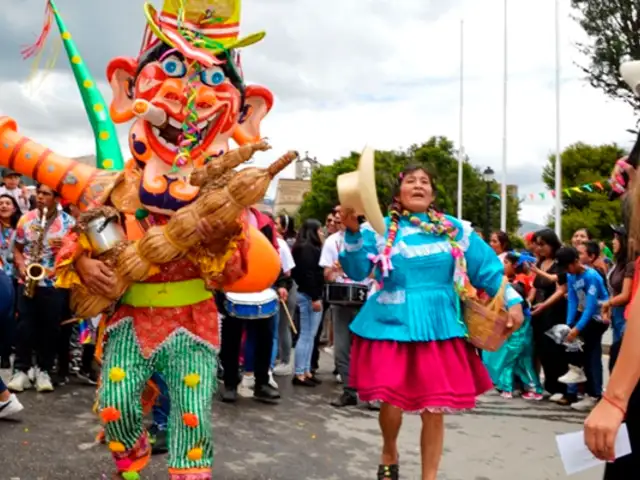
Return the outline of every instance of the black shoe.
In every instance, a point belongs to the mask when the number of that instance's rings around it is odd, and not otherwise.
[[[278,403],[280,397],[279,391],[268,385],[256,385],[254,389],[254,394],[253,399],[265,403]]]
[[[295,375],[292,379],[292,384],[295,386],[314,387],[317,385],[310,378],[306,378],[303,380],[296,376]]]
[[[392,465],[379,465],[377,476],[377,480],[399,480],[399,466],[396,464]]]
[[[359,403],[356,395],[352,393],[348,392],[343,392],[342,395],[335,400],[331,402],[331,405],[335,407],[340,408],[348,406],[355,406]]]
[[[372,401],[374,402],[368,402],[367,405],[367,409],[373,411],[380,411],[381,407],[381,402],[377,401]]]
[[[307,379],[316,385],[320,385],[322,384],[322,380],[320,380],[314,373],[311,377]]]
[[[222,402],[227,403],[236,403],[238,399],[238,396],[237,389],[225,389],[221,396],[221,398]]]
[[[3,357],[0,362],[0,369],[10,369],[11,367],[10,359],[9,358],[5,358]]]
[[[167,434],[166,430],[161,430],[155,424],[150,427],[148,431],[149,437],[149,441],[151,445],[152,449],[152,455],[164,454],[168,452],[167,441]]]

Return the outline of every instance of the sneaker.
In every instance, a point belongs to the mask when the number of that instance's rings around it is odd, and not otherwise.
[[[292,375],[293,371],[293,370],[290,364],[280,363],[274,367],[273,374],[276,376],[288,376]]]
[[[29,378],[27,374],[21,371],[16,371],[11,378],[7,386],[8,389],[13,392],[19,393],[23,391],[32,387],[32,383]]]
[[[253,375],[243,375],[241,382],[238,387],[237,392],[238,390],[238,395],[244,398],[250,398],[253,396],[253,392],[255,384],[255,379]]]
[[[540,401],[544,399],[543,394],[534,392],[525,392],[522,396],[523,400],[536,401]]]
[[[577,411],[584,412],[588,412],[592,410],[596,405],[598,401],[594,398],[586,395],[583,399],[577,402],[571,404],[571,408]]]
[[[557,403],[564,399],[564,395],[561,393],[555,393],[549,397],[549,401],[556,403]]]
[[[355,406],[358,404],[358,400],[357,396],[353,393],[349,392],[343,392],[338,398],[334,400],[330,403],[332,407],[340,408],[348,406]]]
[[[237,389],[226,389],[226,387],[224,391],[221,395],[221,398],[222,402],[227,403],[236,403],[238,399],[238,393]]]
[[[5,418],[20,412],[24,409],[23,405],[19,401],[15,394],[11,394],[9,398],[6,402],[0,402],[0,418]]]
[[[277,390],[278,390],[279,386],[275,380],[273,376],[273,372],[271,371],[270,370],[269,375],[268,385]]]
[[[36,390],[41,393],[48,392],[52,392],[54,389],[51,379],[49,375],[46,371],[38,371],[36,376],[36,380],[35,384],[36,386]]]
[[[268,385],[263,385],[255,388],[253,397],[255,401],[259,401],[263,403],[274,404],[279,402],[280,396],[278,390],[274,389]]]
[[[499,395],[504,399],[513,399],[513,393],[511,392],[504,391]]]
[[[152,449],[152,455],[164,454],[168,452],[167,439],[167,433],[165,429],[159,428],[157,424],[152,424],[148,431],[149,437],[149,441],[151,445]]]
[[[571,384],[575,384],[586,383],[587,379],[583,369],[569,364],[569,371],[558,379],[559,382],[569,385]]]
[[[335,375],[335,379],[337,384],[341,384],[343,383],[341,375],[339,373]]]

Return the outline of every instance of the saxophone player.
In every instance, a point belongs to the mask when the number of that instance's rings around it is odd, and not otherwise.
[[[20,320],[17,328],[14,373],[7,387],[14,392],[21,392],[33,386],[28,374],[32,366],[32,358],[35,351],[37,361],[35,379],[35,387],[40,393],[53,391],[51,375],[57,349],[57,338],[67,298],[66,291],[55,289],[54,267],[55,257],[62,244],[62,239],[75,224],[74,218],[59,209],[59,197],[55,191],[44,185],[38,185],[36,209],[29,211],[19,220],[15,235],[14,260],[19,283],[17,309]]]

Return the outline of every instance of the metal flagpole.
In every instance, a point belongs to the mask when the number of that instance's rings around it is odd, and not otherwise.
[[[560,240],[562,237],[562,168],[560,144],[560,52],[560,9],[559,0],[555,0],[555,26],[556,60],[556,76],[555,80],[556,84],[556,147],[555,170],[555,231]]]
[[[464,108],[464,88],[463,84],[464,80],[464,21],[461,19],[460,26],[460,67],[459,118],[459,138],[458,161],[458,175],[457,208],[457,217],[461,219],[463,214],[463,168],[464,158],[463,135],[463,124],[464,118],[463,114]]]
[[[507,0],[504,0],[504,60],[503,93],[503,128],[502,151],[502,168],[501,195],[500,230],[507,232],[507,144],[507,93],[508,71],[508,19]]]

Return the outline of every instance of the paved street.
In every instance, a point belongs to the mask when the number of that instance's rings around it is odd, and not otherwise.
[[[318,390],[293,389],[288,382],[281,382],[284,399],[280,406],[274,407],[245,400],[234,406],[215,402],[214,417],[217,454],[214,478],[221,480],[317,480],[374,479],[379,451],[376,414],[365,409],[336,410],[327,404],[336,390],[329,376],[327,380]],[[580,430],[585,415],[545,403],[526,403],[519,399],[506,401],[493,394],[483,398],[480,408],[472,413],[446,417],[447,432],[441,480],[545,480],[566,478],[556,452],[554,434]],[[101,479],[112,470],[106,447],[91,445],[98,427],[96,418],[91,412],[94,391],[92,387],[76,385],[61,388],[53,394],[43,395],[30,391],[20,396],[27,409],[14,421],[0,422],[0,480]],[[407,416],[401,433],[401,472],[404,479],[420,479],[418,445],[420,422],[418,417]],[[144,479],[166,479],[163,457],[154,457]],[[576,480],[601,480],[602,474],[600,469],[572,477]]]

